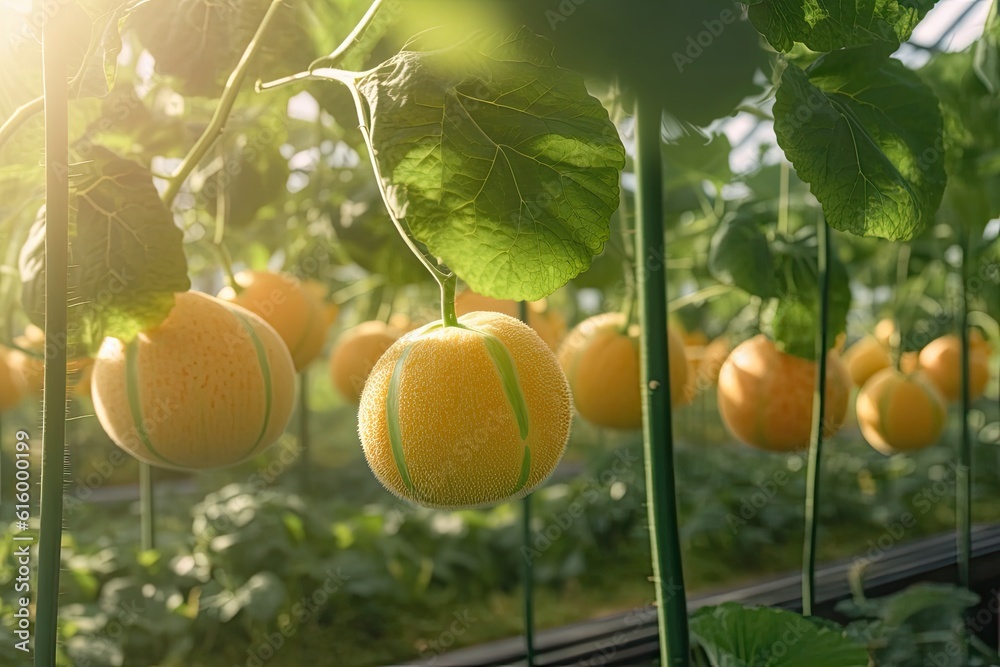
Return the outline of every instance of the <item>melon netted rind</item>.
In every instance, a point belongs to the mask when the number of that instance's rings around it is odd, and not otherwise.
[[[290,354],[280,337],[263,319],[245,309],[199,292],[177,293],[174,307],[162,325],[140,335],[129,345],[115,338],[105,339],[93,368],[92,397],[99,421],[114,442],[140,460],[163,468],[206,469],[232,465],[260,453],[280,438],[291,416],[295,393],[295,370]]]
[[[570,434],[570,389],[552,351],[533,330],[516,319],[499,313],[473,312],[458,319],[461,325],[491,334],[501,341],[512,357],[528,412],[529,432],[522,442],[515,414],[501,384],[501,378],[480,334],[461,327],[423,328],[400,337],[379,359],[366,383],[359,408],[359,432],[365,457],[376,478],[395,495],[424,506],[447,509],[482,507],[525,496],[547,479],[561,458]],[[414,488],[406,487],[393,456],[387,420],[387,403],[390,381],[398,359],[409,348],[399,381],[399,420],[404,461]],[[530,468],[526,484],[518,488],[525,445],[530,449]]]

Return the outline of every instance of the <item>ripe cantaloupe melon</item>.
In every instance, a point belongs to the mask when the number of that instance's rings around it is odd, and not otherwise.
[[[356,405],[360,402],[362,391],[369,376],[376,363],[386,350],[401,336],[402,332],[380,321],[375,320],[362,323],[344,332],[336,342],[330,361],[330,376],[333,384],[344,399]]]
[[[685,356],[688,362],[688,368],[684,391],[684,402],[689,404],[699,395],[717,384],[720,371],[723,364],[729,353],[729,344],[725,337],[720,336],[705,345],[698,345],[686,344],[685,349]]]
[[[962,372],[961,340],[957,334],[947,334],[930,342],[919,352],[918,363],[919,367],[938,388],[948,401],[957,401],[961,398]],[[991,351],[989,343],[984,340],[978,330],[972,329],[969,333],[969,395],[972,400],[982,396],[989,380],[989,358]]]
[[[779,351],[773,342],[764,335],[759,335],[742,343],[733,350],[722,367],[717,388],[719,409],[724,422],[732,433],[744,443],[769,451],[794,451],[808,446],[811,430],[813,401],[818,363]],[[826,401],[824,419],[824,437],[830,437],[841,427],[847,411],[851,382],[847,371],[836,352],[831,349],[827,359]]]
[[[566,332],[566,321],[558,311],[548,309],[546,299],[528,303],[528,325],[533,328],[552,350],[556,350]],[[500,300],[484,296],[467,289],[457,295],[455,301],[455,309],[458,316],[478,311],[502,313],[511,317],[518,318],[520,307],[518,302],[511,300]]]
[[[219,294],[219,298],[240,305],[261,317],[278,333],[290,351],[296,371],[300,371],[320,355],[326,337],[329,315],[310,290],[304,287],[300,281],[290,274],[261,271],[242,271],[235,276],[236,282],[242,289],[238,292],[231,287],[224,288]]]
[[[937,387],[920,370],[908,375],[891,368],[886,368],[873,375],[858,393],[856,410],[859,426],[864,437],[875,449],[887,455],[900,451],[912,451],[930,446],[938,440],[945,427],[947,415],[947,404]]]
[[[201,469],[231,465],[264,451],[280,437],[291,417],[295,393],[295,370],[290,354],[278,334],[262,318],[240,307],[198,292],[177,293],[172,311],[160,326],[143,333],[129,344],[114,338],[105,339],[93,368],[92,395],[98,419],[113,441],[140,460],[163,467]]]
[[[568,385],[551,350],[534,331],[515,318],[496,313],[477,312],[459,318],[459,326],[428,325],[403,336],[378,360],[365,386],[359,411],[359,432],[366,460],[377,478],[393,494],[426,506],[449,509],[488,505],[526,495],[546,479],[562,457],[570,430],[570,399]],[[507,383],[500,368],[508,368]]]
[[[6,348],[0,348],[0,411],[4,411],[12,408],[18,405],[22,399],[24,394],[24,386],[16,370],[12,368],[8,360],[10,355],[13,351]]]
[[[26,393],[41,397],[44,385],[44,357],[46,345],[43,329],[29,323],[22,334],[13,340],[21,349],[33,351],[35,355],[28,354],[19,350],[10,350],[6,360]],[[83,371],[93,363],[93,359],[79,353],[79,349],[75,347],[67,350],[67,386],[71,387],[77,380]]]
[[[572,389],[575,408],[582,418],[596,425],[611,428],[634,429],[642,426],[642,401],[639,344],[640,327],[633,323],[625,334],[621,330],[625,323],[625,314],[615,312],[597,315],[583,321],[574,328],[559,349],[558,358]],[[679,331],[674,326],[668,325],[668,345],[671,401],[674,406],[684,402],[684,389],[688,370],[683,341]]]
[[[874,335],[867,335],[850,346],[843,355],[842,360],[846,367],[854,385],[861,388],[869,378],[883,369],[890,367],[891,363],[889,351]]]

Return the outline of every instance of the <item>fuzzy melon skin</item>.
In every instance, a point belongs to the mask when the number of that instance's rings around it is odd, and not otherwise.
[[[290,351],[296,371],[301,371],[320,355],[324,344],[330,316],[315,295],[315,288],[307,288],[295,277],[289,274],[264,271],[242,271],[235,276],[237,284],[243,289],[238,293],[228,286],[219,292],[219,298],[243,307],[259,316],[276,331]]]
[[[231,465],[264,451],[280,437],[292,414],[295,392],[295,369],[290,355],[281,338],[263,319],[245,309],[199,292],[176,293],[174,307],[161,326],[140,334],[132,344],[135,350],[130,363],[128,345],[115,338],[105,339],[93,367],[92,398],[98,419],[113,441],[141,461],[163,467],[186,469],[207,469]],[[130,387],[137,399],[135,407],[130,400]]]
[[[642,403],[639,343],[639,327],[633,326],[626,335],[620,332],[626,318],[622,313],[612,312],[594,316],[581,322],[570,332],[559,351],[558,358],[573,391],[574,405],[582,418],[598,426],[621,429],[636,429],[642,426]],[[674,326],[668,326],[668,346],[671,400],[673,406],[684,402],[688,368],[683,338]]]
[[[779,351],[771,340],[762,334],[741,343],[731,353],[721,368],[717,390],[720,414],[731,433],[744,443],[767,451],[784,452],[799,450],[808,446],[811,430],[813,400],[818,363]],[[827,378],[825,392],[824,437],[830,437],[839,430],[846,416],[851,384],[851,379],[838,354],[831,349],[827,358]]]
[[[522,442],[514,413],[502,388],[500,376],[480,334],[457,327],[445,327],[427,332],[422,329],[406,334],[392,345],[374,366],[361,398],[358,426],[365,457],[376,478],[393,494],[424,506],[449,509],[480,507],[525,496],[547,479],[563,455],[569,435],[571,418],[569,387],[553,353],[535,331],[514,318],[496,313],[476,312],[459,318],[459,323],[495,335],[509,351],[514,363],[529,415],[528,437]],[[390,381],[398,360],[411,342],[412,346],[403,364],[399,390],[399,419],[404,458],[413,486],[413,492],[405,486],[392,454],[388,428],[387,403]],[[515,492],[526,445],[530,450],[530,469],[526,486]]]
[[[923,449],[937,442],[945,428],[947,417],[947,403],[939,389],[920,371],[909,374],[903,374],[890,367],[874,374],[858,393],[856,408],[858,422],[863,436],[872,447],[886,455]]]
[[[558,311],[548,309],[546,299],[528,303],[528,325],[533,328],[553,351],[557,350],[559,345],[566,333],[566,321]],[[481,295],[466,288],[456,296],[455,303],[456,314],[460,316],[477,311],[496,312],[518,319],[520,308],[518,302],[511,300],[501,300]]]

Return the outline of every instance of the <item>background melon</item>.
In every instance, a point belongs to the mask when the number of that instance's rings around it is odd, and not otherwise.
[[[618,312],[601,314],[584,320],[574,328],[559,349],[558,358],[572,389],[575,407],[582,418],[596,425],[612,428],[633,429],[642,426],[642,404],[639,347],[639,326],[635,323],[623,334],[625,315]],[[682,335],[674,326],[668,325],[668,340],[671,400],[673,405],[684,403],[684,391],[688,370]]]
[[[342,333],[335,345],[330,361],[330,374],[332,383],[344,399],[355,404],[359,403],[365,383],[375,364],[383,354],[403,334],[399,330],[380,321],[369,321],[356,326]]]
[[[928,343],[919,353],[918,362],[919,367],[938,388],[948,401],[956,401],[960,399],[962,382],[961,367],[961,341],[957,334],[947,334]],[[984,340],[978,330],[972,329],[969,333],[969,389],[970,399],[976,399],[984,394],[989,378],[989,358],[991,351],[989,344]]]
[[[794,451],[808,446],[811,429],[813,400],[816,382],[817,363],[779,351],[770,339],[761,334],[742,343],[733,350],[722,367],[717,388],[719,409],[724,422],[731,432],[744,443],[769,451]],[[824,428],[824,437],[829,437],[838,431],[846,415],[851,384],[850,376],[836,352],[831,350],[828,355]]]
[[[557,311],[548,308],[546,299],[528,303],[528,323],[546,343],[552,350],[556,350],[566,333],[566,322],[562,314]],[[477,311],[492,312],[497,312],[519,319],[519,303],[512,300],[500,300],[486,297],[467,289],[457,295],[455,301],[456,314],[460,316]]]
[[[243,289],[238,292],[229,286],[220,291],[219,298],[239,305],[258,315],[274,328],[289,349],[296,371],[300,371],[320,355],[324,344],[331,314],[314,294],[316,288],[305,288],[299,280],[290,274],[261,271],[242,271],[235,276],[237,284]]]
[[[888,455],[901,451],[913,451],[933,445],[940,437],[945,427],[947,418],[947,403],[936,386],[920,371],[907,375],[887,367],[875,374],[862,388],[857,397],[856,410],[859,426],[864,437],[876,450]]]

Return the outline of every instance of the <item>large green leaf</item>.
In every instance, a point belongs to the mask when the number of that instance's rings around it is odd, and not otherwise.
[[[601,104],[588,94],[582,78],[555,65],[548,42],[524,29],[515,36],[479,38],[451,50],[427,52],[404,51],[361,78],[356,85],[367,102],[376,163],[387,192],[388,207],[436,257],[440,258],[478,293],[498,298],[537,299],[550,293],[587,268],[609,236],[609,219],[619,203],[619,173],[624,164],[624,151],[615,128]]]
[[[828,52],[843,48],[879,43],[897,46],[908,38],[917,24],[937,0],[758,0],[749,4],[748,16],[755,26],[777,51],[788,52],[796,42],[802,42],[812,50]]]
[[[136,31],[142,44],[154,56],[156,72],[177,78],[178,88],[186,95],[216,96],[221,90],[227,77],[237,64],[270,4],[269,0],[242,0],[238,2],[218,2],[214,0],[146,0],[137,7],[128,19],[128,25]],[[302,0],[289,0],[281,7],[249,69],[248,78],[258,77],[269,78],[305,68],[316,56],[311,38],[295,14],[301,10]]]
[[[720,187],[732,180],[729,158],[731,151],[731,144],[726,134],[716,134],[707,138],[694,134],[683,136],[673,141],[662,143],[663,166],[665,187],[669,190],[689,185],[701,186],[702,181],[708,181]]]
[[[129,340],[140,331],[159,324],[172,308],[174,293],[190,288],[180,230],[158,196],[149,171],[137,163],[119,157],[107,150],[95,147],[79,178],[75,179],[71,202],[71,224],[69,290],[70,326],[81,342],[93,350],[106,335]],[[44,327],[45,264],[44,249],[45,221],[43,209],[22,249],[19,263],[22,282],[22,303],[31,320]]]
[[[997,27],[989,28],[974,48],[963,52],[936,54],[919,73],[940,99],[945,131],[945,160],[948,182],[940,215],[949,225],[966,228],[974,237],[979,237],[988,221],[1000,215],[1000,122],[1000,88],[990,90],[1000,82],[1000,55],[997,51],[1000,40],[1000,19]]]
[[[774,105],[775,127],[778,142],[796,170],[822,204],[830,226],[839,230],[896,240],[910,239],[926,226],[940,204],[946,178],[941,152],[942,121],[935,96],[916,74],[895,60],[878,58],[875,48],[845,50],[823,56],[806,72],[791,64],[784,69]]]
[[[868,655],[865,647],[828,628],[822,627],[793,612],[769,608],[745,608],[733,602],[718,606],[703,608],[693,614],[690,623],[691,634],[695,644],[703,649],[711,667],[868,667]]]
[[[713,277],[723,283],[737,286],[749,293],[764,298],[776,296],[776,287],[774,262],[767,238],[756,221],[751,217],[738,215],[723,219],[712,237],[709,253],[708,267]]]
[[[627,92],[625,96],[633,100],[635,91],[658,96],[668,114],[703,127],[729,114],[744,98],[764,92],[754,78],[758,70],[770,71],[769,59],[756,30],[742,15],[741,6],[728,0],[702,0],[682,2],[624,2],[620,0],[408,0],[396,3],[399,11],[392,17],[402,37],[444,24],[450,33],[460,38],[484,26],[512,31],[524,26],[551,39],[561,64],[590,78],[618,82]]]

